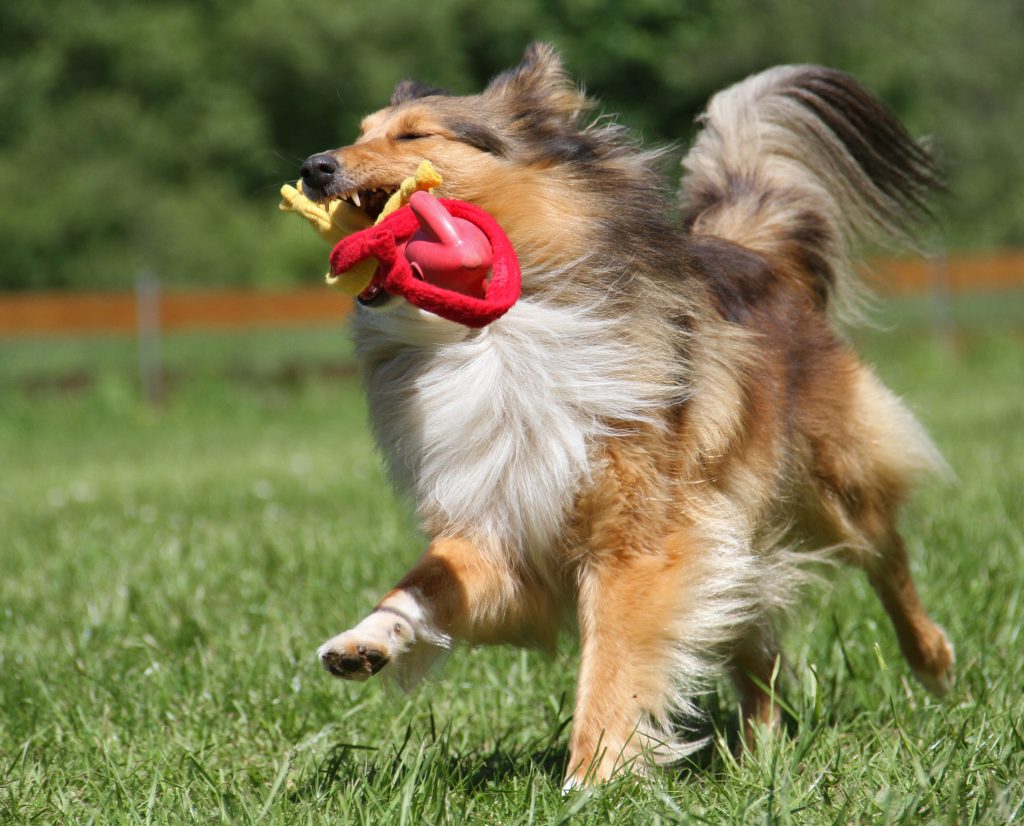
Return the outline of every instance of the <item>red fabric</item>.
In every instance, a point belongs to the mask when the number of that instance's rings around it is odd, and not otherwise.
[[[438,199],[452,216],[468,220],[482,230],[492,247],[492,272],[482,298],[467,295],[432,284],[415,277],[409,263],[399,250],[419,228],[419,223],[409,205],[398,209],[378,224],[342,239],[333,249],[330,258],[332,272],[339,275],[369,257],[377,258],[380,266],[373,282],[391,293],[401,295],[413,305],[449,320],[474,328],[483,327],[500,317],[516,302],[521,292],[521,275],[517,258],[509,240],[494,218],[475,204],[451,199]]]

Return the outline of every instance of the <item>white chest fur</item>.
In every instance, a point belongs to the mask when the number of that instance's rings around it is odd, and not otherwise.
[[[608,432],[607,422],[647,421],[664,402],[669,388],[639,378],[647,374],[611,323],[559,307],[520,301],[507,315],[483,330],[471,331],[431,317],[417,319],[417,312],[406,306],[393,313],[364,313],[356,321],[357,349],[364,362],[372,425],[395,484],[411,493],[424,524],[429,532],[466,535],[499,552],[520,554],[535,566],[549,557],[549,548],[556,542],[576,490],[588,474],[588,450],[596,438]]]

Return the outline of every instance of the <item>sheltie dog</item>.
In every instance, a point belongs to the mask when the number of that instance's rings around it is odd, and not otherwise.
[[[712,98],[685,167],[677,201],[664,182],[664,150],[644,150],[627,129],[606,118],[587,116],[593,105],[569,79],[552,47],[534,43],[518,66],[500,75],[478,96],[456,96],[407,80],[397,85],[389,106],[365,118],[355,144],[309,158],[302,170],[305,192],[320,201],[346,198],[374,217],[398,184],[428,158],[444,178],[438,194],[478,204],[500,223],[517,252],[523,275],[523,296],[505,316],[479,331],[442,320],[372,286],[359,297],[352,324],[375,436],[395,487],[411,496],[430,546],[364,620],[320,646],[319,659],[331,675],[360,681],[387,672],[409,685],[454,641],[552,646],[564,625],[580,633],[580,664],[565,783],[570,788],[686,754],[695,696],[724,671],[732,675],[747,723],[777,725],[781,716],[769,687],[779,653],[773,624],[810,577],[806,562],[837,558],[863,569],[890,616],[909,667],[929,690],[941,695],[952,682],[953,648],[919,602],[896,524],[897,511],[917,475],[943,466],[938,451],[906,408],[857,357],[839,330],[858,308],[852,253],[859,242],[910,242],[937,181],[932,159],[883,106],[848,75],[819,66],[781,66],[750,77]]]

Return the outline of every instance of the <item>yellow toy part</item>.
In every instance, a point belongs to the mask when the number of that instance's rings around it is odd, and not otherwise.
[[[372,225],[368,216],[347,201],[339,199],[334,200],[325,205],[311,200],[302,191],[301,179],[295,186],[285,185],[280,190],[282,198],[279,209],[297,214],[306,219],[321,237],[332,246],[343,238]],[[399,188],[388,200],[375,222],[378,223],[400,207],[407,204],[411,195],[417,191],[430,191],[442,183],[441,177],[428,160],[422,160],[415,175],[403,180]],[[325,282],[354,297],[364,291],[372,281],[377,265],[373,260],[369,260],[340,275],[326,273]]]
[[[287,184],[281,187],[280,193],[283,199],[279,205],[281,211],[294,212],[307,220],[323,240],[333,245],[343,238],[371,225],[371,221],[367,215],[347,201],[336,199],[325,205],[309,199],[303,192],[301,179],[294,187]]]
[[[429,160],[422,160],[414,176],[404,179],[397,191],[391,195],[375,223],[378,223],[400,207],[408,204],[412,194],[417,191],[431,191],[442,183],[442,179]]]

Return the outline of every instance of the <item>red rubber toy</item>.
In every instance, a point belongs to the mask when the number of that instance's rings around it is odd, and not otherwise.
[[[521,272],[512,245],[498,223],[485,211],[471,203],[450,199],[438,199],[423,191],[412,194],[409,205],[397,210],[378,224],[343,238],[334,248],[330,257],[332,272],[339,275],[369,257],[377,258],[379,265],[369,290],[382,289],[401,296],[415,306],[454,322],[473,328],[483,327],[500,317],[518,300],[521,290]]]

